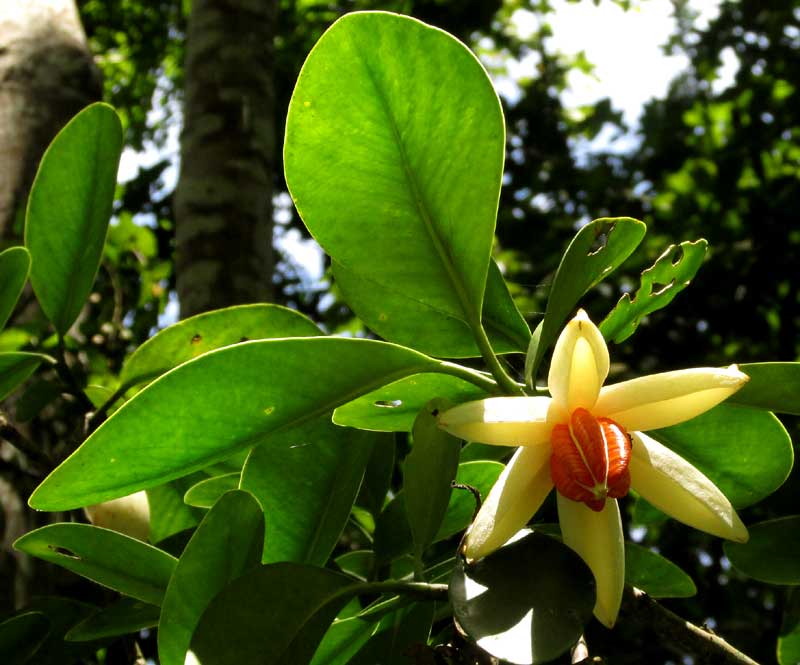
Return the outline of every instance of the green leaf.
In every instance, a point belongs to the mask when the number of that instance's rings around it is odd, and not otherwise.
[[[30,193],[25,224],[25,244],[32,257],[30,277],[33,288],[43,310],[60,335],[64,335],[75,320],[91,290],[99,265],[112,209],[117,171],[122,148],[122,129],[119,117],[109,105],[98,103],[89,106],[76,115],[57,135],[43,156]]]
[[[384,386],[337,408],[333,415],[333,421],[340,425],[379,431],[411,431],[417,415],[427,402],[436,397],[445,398],[454,403],[459,403],[484,398],[488,394],[474,385],[462,379],[450,375],[426,373],[410,376]]]
[[[29,498],[30,506],[40,510],[64,510],[100,502],[171,480],[225,459],[236,452],[266,442],[271,435],[310,421],[365,393],[410,374],[436,370],[438,362],[409,349],[373,340],[319,337],[252,341],[215,350],[181,365],[146,387],[102,424],[77,451],[47,477]]]
[[[504,546],[490,555],[470,565],[460,558],[453,573],[449,588],[454,617],[465,633],[483,649],[493,656],[514,664],[544,663],[557,657],[576,643],[591,615],[595,600],[593,574],[575,552],[556,540],[539,533],[528,532],[523,536]]]
[[[0,625],[0,661],[7,665],[23,665],[29,662],[46,639],[50,629],[50,621],[45,615],[39,612],[23,612],[3,621]]]
[[[787,590],[782,622],[777,647],[777,658],[780,665],[796,665],[800,660],[800,594],[795,587]]]
[[[176,562],[172,556],[150,545],[111,530],[77,523],[58,523],[39,528],[22,536],[14,544],[15,549],[60,566],[119,592],[151,604],[159,605]]]
[[[150,527],[148,537],[151,542],[158,543],[178,533],[197,526],[204,517],[204,512],[185,504],[184,497],[187,490],[197,483],[204,476],[198,472],[148,489],[147,494],[150,511]]]
[[[264,537],[264,517],[261,507],[252,495],[244,491],[234,490],[224,495],[207,514],[186,547],[177,564],[164,597],[158,634],[158,652],[161,665],[183,665],[195,630],[203,613],[216,594],[221,591],[231,582],[259,563]]]
[[[436,537],[447,509],[451,493],[451,483],[455,478],[458,469],[461,441],[438,427],[437,415],[449,407],[450,401],[435,398],[417,416],[412,432],[413,446],[404,463],[405,504],[417,559],[421,560],[422,552]]]
[[[530,385],[535,379],[537,371],[546,351],[553,345],[564,323],[581,297],[591,288],[610,275],[637,247],[646,233],[646,225],[634,218],[599,218],[584,226],[573,239],[562,258],[553,280],[542,325],[541,334],[533,354],[526,358],[525,379]],[[593,249],[599,239],[603,244],[597,249]]]
[[[765,498],[783,484],[793,466],[793,451],[790,437],[778,419],[772,413],[723,404],[691,420],[668,428],[647,432],[652,436],[683,457],[710,478],[723,492],[736,508],[744,508]]]
[[[269,444],[254,449],[244,466],[240,486],[249,491],[259,500],[266,516],[267,528],[263,556],[263,562],[291,561],[316,565],[324,565],[336,544],[349,516],[364,474],[374,440],[369,432],[337,427],[331,423],[329,413],[300,427],[274,434]]]
[[[377,522],[375,532],[375,552],[379,561],[384,562],[411,551],[413,542],[407,516],[405,492],[401,490],[385,508]],[[457,489],[451,494],[446,512],[433,543],[452,536],[466,528],[472,521],[476,507],[476,501],[472,494],[465,490]],[[476,488],[484,499],[504,468],[503,464],[488,461],[475,461],[459,465],[456,477],[456,482]]]
[[[137,632],[144,629],[154,627],[158,625],[160,610],[158,606],[143,602],[132,598],[122,597],[109,606],[98,611],[71,628],[65,636],[65,640],[79,642],[92,641],[110,637],[115,637]]]
[[[19,422],[27,422],[36,416],[48,405],[61,396],[64,390],[62,385],[52,381],[38,380],[31,383],[29,387],[21,394],[16,403],[16,420]]]
[[[442,310],[408,295],[406,291],[396,284],[383,285],[356,271],[334,261],[332,266],[335,280],[345,300],[359,318],[372,330],[385,339],[412,347],[435,357],[458,358],[479,356],[480,352],[463,311],[458,308]],[[503,277],[493,259],[489,267],[483,314],[483,322],[495,353],[525,352],[530,336],[530,330],[511,297]]]
[[[199,314],[179,322],[161,331],[143,344],[126,360],[120,375],[120,384],[131,385],[150,380],[187,361],[209,351],[229,345],[251,340],[285,337],[302,337],[322,335],[320,329],[306,317],[295,311],[281,306],[269,304],[252,304],[231,307]]]
[[[232,472],[205,479],[191,486],[186,492],[183,499],[186,504],[201,508],[209,508],[214,505],[221,496],[230,491],[238,488],[240,483],[241,472]]]
[[[391,319],[416,316],[420,306],[468,323],[473,330],[479,325],[492,245],[503,166],[505,135],[501,106],[487,74],[471,51],[449,35],[416,20],[388,13],[350,13],[338,20],[319,40],[303,66],[290,103],[284,150],[286,181],[299,213],[312,235],[338,264],[375,284],[372,308],[389,292],[404,294],[392,302]]]
[[[51,358],[43,354],[26,352],[0,352],[0,400],[4,399],[29,377],[43,361],[52,362]]]
[[[434,603],[415,603],[399,609],[383,617],[376,631],[358,652],[350,658],[349,665],[406,665],[411,662],[415,655],[415,650],[427,643],[433,619]]]
[[[351,617],[346,619],[334,621],[326,633],[315,653],[310,665],[350,665],[351,660],[370,638],[378,627],[378,622],[366,620],[359,617]]]
[[[344,572],[363,581],[370,579],[375,566],[375,556],[373,551],[369,550],[357,550],[348,552],[339,556],[334,560],[337,566]]]
[[[800,515],[794,515],[762,522],[748,526],[749,541],[743,544],[728,542],[724,542],[724,550],[732,565],[738,570],[748,576],[763,582],[786,585],[800,585]]]
[[[330,624],[351,595],[348,591],[355,588],[348,577],[325,569],[294,563],[275,563],[253,569],[234,581],[216,596],[204,613],[192,640],[192,648],[201,663],[212,663],[216,665],[240,665],[244,663],[268,663],[276,665],[290,665],[309,662],[316,648]]]
[[[371,514],[373,518],[377,518],[384,506],[390,488],[395,466],[395,436],[389,433],[380,435],[376,434],[373,449],[365,470],[364,477],[356,502],[360,506],[366,508]]]
[[[768,362],[739,365],[739,369],[750,377],[750,381],[744,385],[741,389],[728,398],[727,403],[735,404],[795,415],[800,415],[800,362]]]
[[[64,641],[64,636],[71,627],[96,611],[96,607],[92,605],[67,598],[55,597],[37,597],[25,606],[24,612],[37,612],[46,616],[49,621],[50,630],[37,650],[33,659],[28,661],[31,665],[63,665],[67,663],[79,662],[84,657],[93,657],[99,646],[95,643],[73,643]]]
[[[0,330],[4,327],[15,307],[29,274],[31,261],[30,254],[26,248],[20,246],[7,249],[0,254]],[[35,622],[35,618],[28,621]]]
[[[697,590],[693,581],[682,569],[664,557],[646,548],[631,542],[625,542],[625,582],[642,590],[654,598],[679,598],[690,597],[696,594]]]
[[[600,329],[606,340],[620,343],[634,333],[643,317],[668,305],[678,293],[688,286],[703,263],[707,249],[708,242],[702,239],[693,242],[686,241],[668,248],[651,267],[642,272],[640,286],[633,297],[628,293],[624,294],[613,309],[600,325]]]

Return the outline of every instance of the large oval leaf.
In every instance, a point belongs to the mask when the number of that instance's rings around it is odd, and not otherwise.
[[[454,309],[442,311],[430,304],[410,296],[402,286],[395,284],[384,285],[334,261],[332,266],[335,280],[344,298],[359,318],[371,329],[385,339],[409,346],[436,357],[458,358],[481,355],[463,312]],[[482,317],[485,329],[496,353],[525,352],[530,338],[530,330],[515,304],[497,264],[492,260],[489,267]]]
[[[669,560],[655,552],[634,543],[625,542],[625,583],[643,590],[652,597],[659,598],[689,597],[695,595],[697,590],[693,580],[679,567]]]
[[[192,640],[192,648],[201,663],[212,663],[216,665],[240,665],[244,663],[263,663],[291,665],[308,662],[331,622],[349,599],[348,588],[354,588],[349,577],[320,568],[290,563],[276,563],[254,569],[233,582],[217,595],[206,610]]]
[[[29,274],[31,261],[29,252],[23,247],[12,247],[0,253],[0,330],[4,327],[16,304]],[[38,619],[30,619],[32,623]]]
[[[707,475],[723,492],[737,509],[754,504],[770,494],[783,484],[792,468],[793,454],[791,439],[779,420],[771,413],[727,404],[723,404],[695,418],[681,424],[648,433],[680,455]]]
[[[224,495],[207,514],[188,543],[178,562],[170,581],[163,601],[158,634],[158,650],[161,665],[183,665],[196,627],[205,609],[217,593],[229,583],[260,562],[264,533],[264,517],[259,503],[247,492],[235,490]]]
[[[60,334],[64,335],[75,320],[91,290],[99,265],[112,208],[117,172],[122,146],[122,129],[120,119],[109,105],[98,103],[87,107],[72,119],[57,135],[43,156],[29,196],[25,228],[25,243],[32,257],[31,283],[44,312]]]
[[[351,13],[338,20],[319,40],[304,64],[289,105],[284,153],[287,186],[309,231],[337,263],[378,286],[369,306],[378,307],[387,289],[404,295],[393,301],[392,317],[401,317],[411,300],[475,327],[479,324],[493,237],[504,158],[504,125],[500,104],[488,76],[474,55],[462,44],[445,33],[413,19],[387,13]],[[418,310],[414,304],[407,313],[412,317]]]
[[[749,381],[738,391],[728,398],[728,403],[738,404],[777,412],[800,415],[800,362],[770,362],[739,365],[739,369],[750,377]]]
[[[320,337],[253,341],[213,351],[177,367],[141,391],[98,428],[80,448],[45,479],[28,500],[32,507],[43,510],[64,510],[112,499],[191,473],[265,441],[270,434],[305,423],[366,392],[410,374],[435,370],[439,363],[410,349],[371,340]]]
[[[47,637],[50,629],[50,621],[43,613],[30,611],[18,614],[7,619],[0,624],[0,658],[5,665],[22,665],[27,664]]]
[[[201,481],[191,486],[186,492],[183,499],[186,505],[203,508],[209,508],[215,504],[221,496],[230,491],[239,487],[241,472],[238,471],[214,476]]]
[[[0,401],[7,396],[30,376],[43,361],[52,361],[49,357],[42,354],[26,352],[0,352]]]
[[[322,334],[321,330],[311,321],[299,312],[273,304],[252,304],[231,307],[204,313],[186,319],[164,329],[140,346],[126,361],[120,374],[120,384],[131,385],[154,378],[182,363],[209,351],[229,345],[251,340],[285,337],[316,336]]]
[[[333,420],[336,424],[370,430],[391,432],[398,431],[411,431],[416,416],[426,403],[435,398],[445,398],[456,404],[463,402],[480,399],[486,396],[486,392],[462,379],[450,375],[428,373],[410,376],[378,389],[337,408],[333,415]]]
[[[242,472],[240,487],[249,491],[257,498],[263,507],[267,524],[263,556],[263,562],[291,561],[323,566],[336,544],[348,518],[362,480],[372,449],[374,435],[368,432],[338,427],[330,422],[329,413],[300,427],[274,435],[268,445],[258,447],[250,454]]]
[[[463,632],[491,655],[511,663],[527,665],[546,662],[557,657],[577,641],[591,616],[594,603],[594,580],[591,572],[576,553],[558,541],[539,533],[530,532],[468,567],[461,558],[453,573],[449,587],[454,616]]]
[[[757,523],[748,527],[750,538],[746,544],[726,542],[723,547],[734,568],[755,579],[772,584],[795,585],[800,584],[800,515],[794,515]]]
[[[132,633],[137,633],[141,630],[157,626],[159,621],[160,607],[131,598],[123,596],[107,607],[103,608],[72,627],[65,636],[66,641],[83,642],[92,641],[110,637],[115,637]]]
[[[172,556],[154,547],[140,541],[107,529],[78,523],[58,523],[42,527],[22,536],[14,544],[15,549],[60,566],[119,592],[150,604],[159,605],[177,561]]]

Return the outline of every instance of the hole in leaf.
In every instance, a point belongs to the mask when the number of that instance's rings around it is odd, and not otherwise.
[[[378,400],[374,402],[374,406],[381,408],[399,408],[402,404],[402,400]]]
[[[660,283],[653,283],[651,293],[652,296],[658,296],[664,293],[674,286],[675,282],[675,278],[666,284]]]
[[[672,256],[671,262],[673,266],[678,266],[684,258],[684,250],[679,244],[675,249],[675,250]]]
[[[595,240],[589,250],[588,256],[593,256],[598,254],[607,247],[608,239],[615,226],[615,223],[607,223],[597,227]]]
[[[242,336],[239,341],[240,343],[250,341],[250,338],[246,336]]]
[[[199,334],[195,334],[191,339],[191,344],[196,344],[202,341],[202,336]]]
[[[81,557],[77,555],[69,549],[65,548],[59,546],[49,545],[49,549],[58,554],[65,557],[77,560],[81,560]]]

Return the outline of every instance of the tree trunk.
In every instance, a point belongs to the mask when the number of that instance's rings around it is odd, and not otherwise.
[[[42,154],[54,136],[72,116],[89,103],[100,98],[102,92],[100,75],[89,52],[84,32],[73,0],[0,0],[0,240],[20,240],[27,195]]]
[[[182,318],[201,312],[240,303],[271,300],[273,263],[272,237],[272,200],[275,146],[275,109],[273,75],[273,41],[277,3],[273,0],[194,0],[189,22],[185,69],[186,88],[181,153],[181,172],[175,195],[177,286]]]

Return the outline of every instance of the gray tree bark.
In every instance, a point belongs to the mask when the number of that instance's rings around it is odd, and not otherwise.
[[[175,195],[177,287],[182,317],[230,305],[271,300],[273,290],[272,201],[276,132],[273,72],[273,39],[277,7],[276,0],[194,0],[189,23],[186,49],[184,127],[181,139],[181,172]]]
[[[100,74],[91,57],[84,32],[73,0],[0,0],[0,240],[20,239],[27,195],[42,154],[54,136],[72,116],[89,103],[99,99],[102,93]]]

